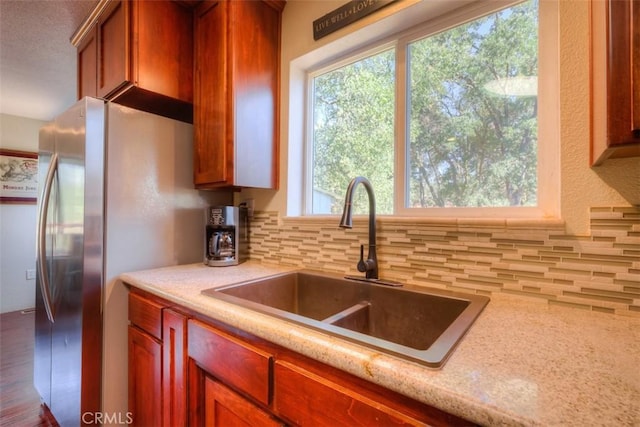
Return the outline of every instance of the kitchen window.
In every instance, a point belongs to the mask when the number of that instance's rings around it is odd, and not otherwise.
[[[358,175],[366,176],[374,186],[378,214],[428,216],[454,215],[463,216],[539,217],[551,215],[556,184],[552,182],[557,159],[553,154],[558,141],[552,135],[557,112],[552,103],[557,75],[543,57],[553,57],[553,35],[544,36],[540,28],[553,25],[540,18],[545,1],[530,0],[488,13],[476,5],[366,48],[307,74],[308,105],[306,144],[305,214],[335,214],[341,212],[345,191],[351,178]],[[367,201],[363,190],[355,204],[355,212],[366,213]],[[552,89],[543,95],[542,87]]]

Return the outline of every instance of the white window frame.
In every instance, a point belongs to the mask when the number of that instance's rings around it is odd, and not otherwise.
[[[305,73],[306,94],[303,145],[302,196],[297,209],[288,208],[289,216],[297,212],[312,216],[312,190],[313,96],[313,78],[328,71],[344,66],[391,47],[396,47],[396,98],[394,151],[395,155],[394,176],[394,216],[417,217],[496,218],[559,218],[560,206],[560,154],[559,117],[558,4],[556,0],[539,0],[538,135],[537,189],[537,207],[505,207],[405,208],[407,175],[406,142],[406,93],[406,57],[407,47],[410,42],[439,33],[522,2],[522,0],[477,1],[434,19],[397,33],[383,40],[361,43],[357,49],[347,48],[331,57],[337,59],[323,60],[321,64],[305,61],[308,66],[296,71]],[[370,41],[380,35],[371,30]],[[296,198],[289,197],[290,204]],[[295,108],[292,100],[291,111]]]
[[[397,53],[397,40],[389,42],[385,42],[373,45],[360,50],[356,53],[351,54],[347,57],[331,63],[330,65],[315,69],[307,73],[307,78],[306,85],[308,92],[306,108],[305,143],[304,196],[303,212],[307,215],[315,215],[312,213],[313,199],[313,151],[312,147],[314,135],[314,127],[313,104],[315,97],[313,80],[318,76],[354,63],[392,48],[395,48]],[[394,152],[398,143],[394,140]],[[396,110],[393,115],[398,115]],[[394,194],[396,190],[394,187]]]

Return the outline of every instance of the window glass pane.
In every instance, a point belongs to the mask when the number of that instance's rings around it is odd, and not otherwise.
[[[406,207],[496,207],[537,205],[537,122],[538,8],[537,1],[529,1],[439,34],[410,43],[407,48],[408,66],[408,91],[407,192]]]
[[[395,51],[390,49],[318,76],[313,79],[313,122],[312,213],[317,214],[341,213],[347,186],[352,178],[359,175],[367,177],[374,187],[378,213],[393,214],[394,111]],[[354,201],[354,213],[366,213],[369,208],[365,190],[359,190]]]

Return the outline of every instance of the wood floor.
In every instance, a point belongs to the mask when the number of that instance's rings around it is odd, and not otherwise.
[[[0,314],[0,427],[20,427],[51,426],[50,422],[45,418],[41,416],[39,398],[33,384],[34,317],[34,312],[25,312],[17,311],[13,312]]]

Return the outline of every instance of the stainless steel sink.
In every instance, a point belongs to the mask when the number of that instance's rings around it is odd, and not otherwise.
[[[297,271],[223,287],[204,290],[203,294],[329,333],[336,336],[433,367],[440,367],[489,301],[488,297],[420,287],[392,287],[335,276],[303,271]]]

